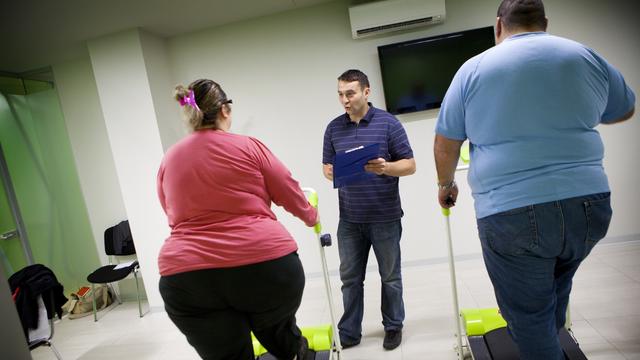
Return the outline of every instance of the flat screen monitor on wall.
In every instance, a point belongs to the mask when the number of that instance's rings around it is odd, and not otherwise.
[[[401,114],[439,108],[450,83],[460,66],[470,58],[495,45],[494,31],[492,26],[476,29],[382,46],[378,47],[378,51],[387,110],[393,114]]]

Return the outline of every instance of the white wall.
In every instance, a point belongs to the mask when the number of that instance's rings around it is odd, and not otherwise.
[[[104,250],[104,230],[127,218],[119,182],[117,176],[112,152],[101,108],[91,62],[87,53],[87,57],[59,64],[53,66],[54,77],[79,178],[97,251],[101,264],[108,264],[109,262]],[[137,291],[134,279],[130,277],[115,284],[122,300],[136,300]],[[121,262],[135,259],[135,256],[119,258]],[[147,297],[141,290],[141,297]]]
[[[155,184],[157,170],[163,155],[163,150],[154,105],[153,93],[147,73],[148,69],[143,53],[143,38],[139,30],[135,29],[89,41],[88,47],[111,149],[126,211],[135,243],[141,270],[145,280],[145,288],[150,307],[160,307],[162,303],[157,285],[159,278],[157,266],[157,256],[162,242],[168,235],[167,221],[157,199]]]
[[[640,37],[640,24],[635,17],[640,11],[639,1],[555,0],[545,2],[550,23],[549,32],[576,40],[596,50],[623,73],[627,82],[635,92],[637,98],[640,98]],[[632,238],[639,239],[640,227],[638,216],[640,212],[640,192],[637,187],[640,182],[640,172],[637,154],[640,154],[640,143],[637,138],[640,133],[640,118],[637,114],[630,120],[622,124],[598,127],[605,145],[605,157],[604,164],[612,191],[613,219],[607,238]]]
[[[143,56],[145,61],[146,75],[148,79],[157,123],[163,147],[165,151],[173,144],[183,137],[187,133],[185,128],[180,121],[175,121],[182,115],[173,99],[174,84],[172,80],[171,71],[167,56],[165,40],[151,34],[140,31],[140,37]]]
[[[498,0],[447,0],[447,21],[443,24],[415,31],[362,40],[351,40],[346,0],[335,2],[215,28],[168,39],[166,45],[161,42],[144,49],[146,63],[150,54],[168,54],[167,64],[146,64],[150,82],[171,84],[166,94],[170,97],[174,83],[185,83],[203,77],[217,80],[234,101],[234,132],[255,136],[265,142],[287,165],[304,186],[312,186],[319,190],[321,213],[325,230],[335,235],[338,217],[337,194],[321,174],[322,135],[328,121],[343,112],[336,97],[336,77],[347,68],[359,68],[369,75],[373,92],[370,99],[378,108],[384,106],[376,46],[417,38],[490,25],[494,24]],[[551,33],[580,41],[594,48],[621,70],[634,90],[640,92],[640,43],[637,38],[640,28],[632,15],[637,13],[638,2],[586,0],[546,0]],[[443,220],[435,200],[435,174],[432,150],[436,110],[399,117],[406,127],[418,165],[418,173],[401,180],[404,216],[403,257],[405,262],[442,258],[446,255]],[[600,128],[606,147],[605,165],[613,192],[614,219],[609,234],[610,238],[640,237],[640,225],[636,217],[640,211],[639,172],[633,155],[638,153],[640,145],[636,139],[640,125],[635,117],[626,124]],[[462,194],[452,216],[456,254],[477,254],[480,250],[477,238],[472,201],[463,175],[459,180]],[[320,271],[313,234],[289,214],[278,210],[277,215],[299,242],[301,254],[307,273],[316,273]],[[151,84],[155,112],[164,149],[179,137],[181,120],[168,103],[178,109],[176,102],[159,104],[160,85]],[[105,151],[104,142],[77,140],[95,131],[105,131],[94,127],[71,135],[75,153]],[[61,97],[66,90],[80,99],[83,91],[91,91],[90,78],[86,77],[87,85],[75,83],[75,89],[60,87]],[[337,250],[335,246],[327,252],[330,268],[337,269]],[[65,76],[78,77],[82,71],[69,65]],[[166,70],[165,79],[156,79],[154,67]],[[81,181],[92,169],[79,169]],[[148,238],[154,249],[162,239]],[[95,100],[85,111],[95,113]],[[121,61],[118,53],[113,53],[113,61]],[[56,74],[57,82],[65,80]],[[81,111],[75,117],[81,122]],[[155,187],[152,180],[146,186]]]
[[[104,240],[103,233],[106,228],[113,225],[126,218],[126,214],[115,169],[114,161],[101,110],[100,103],[90,61],[88,57],[53,66],[55,81],[77,169],[82,192],[84,197],[96,247],[102,264],[107,264],[107,257],[104,252]]]

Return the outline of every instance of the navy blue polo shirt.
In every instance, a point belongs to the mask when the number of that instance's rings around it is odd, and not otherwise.
[[[413,153],[407,135],[400,121],[388,112],[375,108],[369,103],[369,110],[358,124],[352,122],[346,113],[337,117],[328,124],[324,135],[323,164],[334,164],[335,153],[375,143],[380,143],[380,157],[392,162],[397,160],[413,158]],[[356,223],[375,223],[399,220],[403,215],[399,193],[399,177],[380,175],[367,182],[350,185],[339,188],[339,199],[340,219]]]

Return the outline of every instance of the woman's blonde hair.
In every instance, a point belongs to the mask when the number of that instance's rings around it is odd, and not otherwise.
[[[218,83],[208,79],[200,79],[193,82],[186,87],[183,85],[176,85],[174,96],[177,101],[183,106],[186,122],[191,131],[196,131],[202,129],[217,128],[216,121],[223,106],[227,106],[231,102],[226,95]],[[195,102],[195,106],[189,102],[185,103],[185,99],[188,99],[192,90]]]

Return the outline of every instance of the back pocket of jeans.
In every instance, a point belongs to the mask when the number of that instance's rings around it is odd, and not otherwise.
[[[526,206],[497,214],[478,220],[479,235],[495,252],[506,255],[521,255],[533,250],[538,246],[537,230],[533,210],[531,206]]]
[[[605,197],[607,198],[586,201],[584,202],[587,222],[587,241],[595,243],[605,237],[609,227],[612,215],[612,210],[610,204],[610,196]]]

